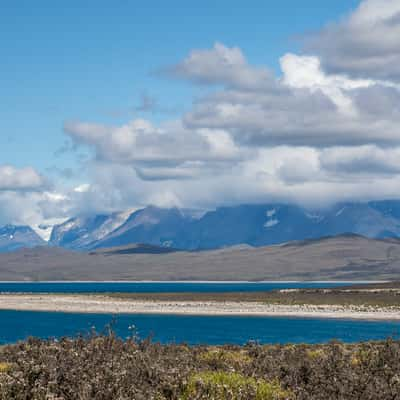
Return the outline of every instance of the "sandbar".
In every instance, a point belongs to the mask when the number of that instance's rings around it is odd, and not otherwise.
[[[377,306],[343,305],[294,305],[272,304],[260,302],[228,301],[224,302],[218,301],[170,301],[117,299],[101,295],[69,295],[47,294],[0,294],[0,310],[38,311],[76,313],[117,314],[160,314],[226,316],[272,316],[312,318],[328,318],[374,320],[400,320],[400,306],[381,307]]]

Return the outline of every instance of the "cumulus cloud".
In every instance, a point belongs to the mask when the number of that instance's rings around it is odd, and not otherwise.
[[[345,76],[337,75],[327,75],[322,70],[320,60],[314,56],[301,56],[289,53],[280,58],[280,62],[283,74],[283,83],[294,88],[306,88],[313,92],[321,91],[325,95],[333,101],[340,111],[344,114],[354,114],[357,112],[350,97],[346,92],[352,89],[370,87],[374,82],[370,80],[353,80],[349,79]]]
[[[286,53],[280,59],[282,76],[274,76],[267,66],[252,65],[241,49],[217,43],[211,48],[193,50],[182,60],[163,70],[164,75],[208,87],[178,119],[154,123],[148,119],[135,119],[115,126],[83,121],[69,121],[63,125],[70,149],[91,149],[91,158],[85,162],[85,181],[71,188],[58,187],[51,192],[45,187],[43,178],[31,168],[19,169],[8,166],[0,167],[0,223],[7,216],[13,221],[37,221],[40,217],[48,221],[75,214],[111,211],[147,205],[211,208],[217,205],[253,202],[287,201],[316,206],[342,200],[356,200],[380,198],[398,198],[400,179],[400,6],[399,0],[366,0],[350,15],[307,38],[304,54]],[[136,110],[151,113],[157,105],[153,98],[144,96]]]
[[[210,84],[225,85],[236,88],[256,90],[270,89],[274,86],[273,74],[265,67],[250,66],[240,48],[234,47],[230,48],[220,43],[216,43],[212,49],[201,49],[193,50],[182,62],[165,70],[168,75],[189,80],[203,84]]]
[[[223,164],[228,164],[239,161],[247,153],[237,147],[228,132],[221,129],[214,129],[204,128],[192,130],[186,129],[180,121],[172,121],[164,124],[160,127],[156,127],[149,121],[137,119],[125,125],[115,127],[79,122],[70,122],[65,124],[65,131],[75,143],[88,146],[94,149],[97,160],[131,165],[135,167],[140,176],[144,179],[186,179],[197,175],[200,167],[206,164],[219,164],[220,169]]]
[[[9,165],[0,165],[0,191],[36,191],[44,188],[45,182],[44,178],[32,167],[27,167],[18,169],[13,166]]]
[[[345,74],[353,77],[393,81],[400,82],[400,2],[396,0],[364,0],[355,11],[337,23],[330,23],[321,31],[307,38],[305,45],[305,51],[318,55],[321,59],[323,65],[329,72]]]
[[[108,210],[148,204],[202,207],[211,207],[222,204],[281,200],[315,204],[344,199],[358,199],[375,196],[368,187],[371,182],[380,187],[380,196],[392,196],[400,174],[397,161],[400,136],[400,92],[395,83],[373,79],[349,78],[346,74],[326,72],[317,56],[287,54],[281,58],[282,77],[275,77],[265,68],[251,65],[240,49],[217,44],[212,49],[193,50],[186,59],[167,70],[175,76],[208,86],[213,90],[195,101],[191,109],[179,119],[155,124],[148,120],[136,119],[120,126],[114,126],[78,121],[65,123],[65,131],[75,146],[85,146],[93,149],[94,157],[90,165],[90,185],[69,195],[78,210]]]
[[[278,94],[264,93],[257,94],[232,91],[223,91],[208,97],[197,103],[193,109],[184,116],[184,120],[188,127],[195,128],[204,128],[221,129],[229,132],[237,143],[256,146],[292,145],[297,146],[313,146],[318,147],[342,145],[360,145],[373,143],[384,145],[399,143],[400,137],[400,119],[397,112],[390,116],[380,115],[372,115],[369,108],[361,98],[358,88],[348,94],[353,108],[357,109],[357,113],[342,113],[330,98],[320,91],[312,92],[306,89],[289,89]],[[399,105],[392,101],[386,92],[380,91],[390,109],[394,110]],[[369,97],[368,89],[364,89],[362,93],[365,97]]]
[[[251,146],[267,146],[286,145],[324,147],[324,146],[376,144],[383,145],[398,143],[400,138],[399,90],[392,84],[372,80],[350,79],[342,75],[331,75],[324,72],[317,57],[286,54],[281,60],[283,76],[279,79],[275,77],[274,90],[266,88],[262,90],[238,87],[225,87],[198,100],[192,109],[184,115],[183,120],[187,127],[194,129],[204,128],[225,130],[234,138],[235,142]],[[377,105],[370,99],[379,94],[380,101]],[[382,113],[382,104],[385,104],[386,111]],[[197,62],[201,63],[198,57]]]
[[[36,226],[43,223],[51,223],[65,219],[69,213],[70,205],[66,200],[65,196],[58,193],[43,191],[28,192],[14,191],[0,191],[0,226],[6,224],[26,225]]]
[[[339,147],[325,150],[321,152],[320,157],[321,166],[328,171],[349,174],[379,175],[384,174],[400,174],[400,148],[381,149],[375,146],[361,146],[356,148],[349,147],[345,148]]]

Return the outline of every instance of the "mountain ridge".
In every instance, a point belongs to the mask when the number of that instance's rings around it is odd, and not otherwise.
[[[400,237],[400,200],[382,200],[367,202],[342,202],[320,210],[311,210],[294,204],[282,203],[247,204],[219,207],[214,210],[204,211],[149,206],[141,209],[73,217],[64,222],[53,227],[48,245],[82,251],[93,250],[110,247],[127,246],[138,243],[167,248],[186,250],[206,250],[239,245],[247,245],[255,247],[340,235],[346,233],[357,234],[372,238]],[[17,247],[11,241],[6,245],[6,236],[2,247],[13,249]],[[33,243],[23,242],[28,248],[38,243],[33,236]]]
[[[46,244],[44,240],[29,226],[24,225],[20,226],[8,224],[0,228],[0,252],[7,252],[16,250],[16,249],[25,247],[29,248],[33,247],[42,246]]]
[[[196,218],[176,208],[165,209],[152,206],[137,210],[128,217],[125,222],[108,234],[84,246],[70,246],[76,249],[92,249],[142,243],[185,250],[204,250],[245,244],[256,247],[293,241],[339,235],[345,233],[353,233],[372,238],[389,237],[400,237],[400,201],[363,202],[338,203],[327,209],[314,211],[296,205],[282,203],[248,204],[221,207],[208,211]]]

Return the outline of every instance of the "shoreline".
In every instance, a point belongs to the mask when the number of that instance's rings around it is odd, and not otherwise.
[[[351,306],[333,305],[286,305],[256,302],[230,301],[223,302],[211,301],[155,301],[147,300],[143,301],[114,299],[106,296],[98,295],[54,295],[0,294],[0,310],[29,311],[56,312],[92,314],[154,314],[177,315],[210,316],[248,316],[281,317],[344,319],[380,321],[400,321],[400,307]]]

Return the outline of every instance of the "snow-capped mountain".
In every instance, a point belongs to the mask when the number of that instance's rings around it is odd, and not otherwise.
[[[259,246],[277,244],[297,240],[309,239],[351,233],[373,238],[400,237],[400,201],[386,200],[362,203],[355,202],[341,203],[323,210],[310,210],[294,205],[278,203],[221,207],[211,211],[182,210],[175,208],[165,209],[151,206],[138,210],[129,210],[125,212],[76,217],[54,227],[48,244],[78,250],[90,250],[100,248],[130,245],[136,243],[190,250],[211,249],[239,245]],[[31,232],[32,243],[28,243],[31,247],[44,242]],[[14,249],[12,235],[8,234],[7,244],[3,248]]]
[[[228,207],[221,207],[211,211],[201,213],[174,208],[164,209],[151,206],[131,213],[119,213],[72,219],[54,228],[50,244],[77,249],[89,249],[128,245],[134,243],[144,243],[159,246],[190,250],[218,248],[243,244],[254,246],[277,244],[290,241],[352,233],[376,238],[387,237],[400,237],[400,201],[381,201],[365,203],[341,203],[324,210],[311,211],[295,205],[277,203],[257,205],[243,205]]]
[[[277,204],[265,204],[263,205],[243,205],[231,207],[222,207],[207,213],[200,219],[187,226],[183,234],[176,238],[173,243],[176,248],[197,249],[209,249],[244,244],[255,246],[280,243],[292,240],[297,240],[310,236],[317,224],[317,220],[308,216],[305,210],[295,205]]]
[[[141,209],[131,214],[124,224],[100,240],[91,245],[96,248],[103,247],[111,247],[131,244],[132,243],[143,243],[165,247],[176,247],[178,240],[192,224],[193,222],[198,220],[198,216],[184,210],[180,210],[176,208],[164,209],[152,206]]]
[[[23,247],[32,247],[41,246],[45,245],[45,241],[29,226],[23,226],[7,225],[0,228],[0,252],[6,252],[16,250]]]
[[[49,244],[51,245],[74,249],[83,249],[93,247],[92,244],[100,241],[126,222],[133,210],[129,210],[124,212],[118,212],[107,215],[102,215],[84,216],[72,218],[59,225],[54,226],[50,237]]]

